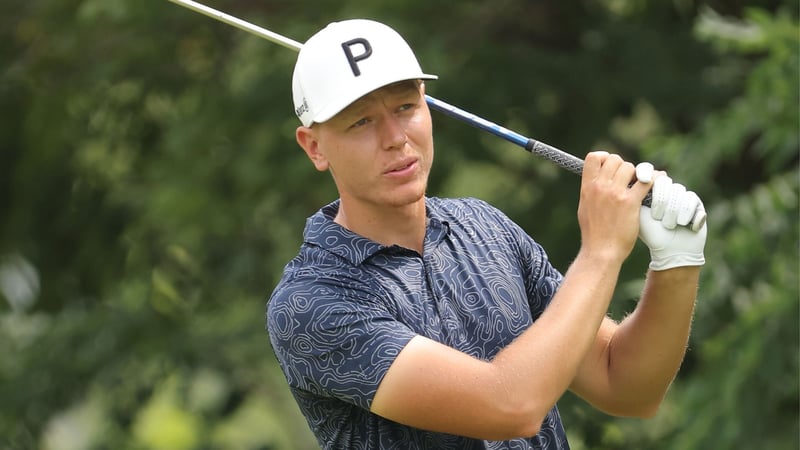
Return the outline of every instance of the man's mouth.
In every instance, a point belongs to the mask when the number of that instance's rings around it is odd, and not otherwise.
[[[409,159],[398,164],[392,167],[385,172],[388,174],[402,174],[409,171],[413,169],[417,162],[417,159]]]

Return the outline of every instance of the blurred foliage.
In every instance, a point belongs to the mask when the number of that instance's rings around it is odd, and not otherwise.
[[[286,262],[299,247],[304,219],[337,195],[327,175],[317,173],[295,145],[290,89],[293,52],[164,1],[84,0],[35,0],[0,4],[0,296],[0,348],[7,349],[0,363],[0,449],[304,449],[317,447],[291,397],[269,347],[263,319],[265,301]],[[650,160],[702,195],[708,210],[710,231],[694,329],[686,361],[658,416],[646,421],[606,417],[568,393],[559,405],[575,449],[794,449],[798,447],[798,321],[798,185],[800,53],[797,4],[774,1],[651,2],[632,0],[587,2],[529,1],[276,1],[217,0],[209,5],[300,41],[331,20],[362,16],[385,21],[399,30],[415,48],[425,69],[441,77],[427,86],[432,95],[579,156],[597,147],[621,153],[633,161]],[[497,138],[435,114],[437,156],[430,188],[431,196],[478,196],[500,207],[544,244],[555,264],[564,270],[577,250],[577,179]],[[640,290],[647,251],[639,245],[625,267],[612,314],[625,315]]]

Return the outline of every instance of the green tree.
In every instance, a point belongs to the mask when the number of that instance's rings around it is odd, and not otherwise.
[[[289,87],[294,53],[166,2],[128,2],[121,0],[40,0],[0,4],[0,295],[0,346],[10,355],[0,360],[0,448],[306,449],[316,446],[288,391],[264,333],[264,304],[284,265],[299,247],[304,219],[336,195],[328,176],[315,172],[295,144]],[[647,421],[609,418],[568,394],[559,404],[574,448],[796,448],[798,431],[798,6],[769,1],[697,3],[606,0],[581,4],[553,1],[446,2],[439,0],[312,2],[226,0],[208,4],[301,41],[325,23],[344,17],[371,17],[391,24],[412,42],[425,69],[441,76],[428,87],[432,95],[580,156],[597,147],[619,152],[632,160],[651,160],[700,193],[708,208],[711,231],[693,335],[687,360],[659,416]],[[545,245],[554,263],[564,270],[577,249],[577,178],[495,137],[434,113],[437,153],[430,195],[478,196],[500,207]],[[622,316],[640,289],[647,252],[639,245],[624,271],[613,314]]]

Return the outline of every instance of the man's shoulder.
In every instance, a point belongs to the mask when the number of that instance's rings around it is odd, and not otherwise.
[[[327,284],[332,281],[353,278],[353,265],[337,254],[313,244],[303,243],[300,248],[298,254],[288,262],[284,268],[278,287],[285,286],[304,286],[308,287],[318,284]]]
[[[346,258],[327,249],[306,243],[301,246],[299,253],[285,266],[281,277],[270,297],[269,303],[278,302],[302,302],[314,299],[329,297],[337,298],[343,295],[351,297],[362,297],[371,292],[375,292],[380,289],[361,265],[354,264]]]

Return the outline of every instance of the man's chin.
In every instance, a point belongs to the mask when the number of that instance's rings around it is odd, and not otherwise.
[[[421,189],[416,189],[405,191],[395,193],[388,198],[386,203],[390,206],[395,207],[404,207],[413,205],[424,200],[425,194],[425,188]]]

